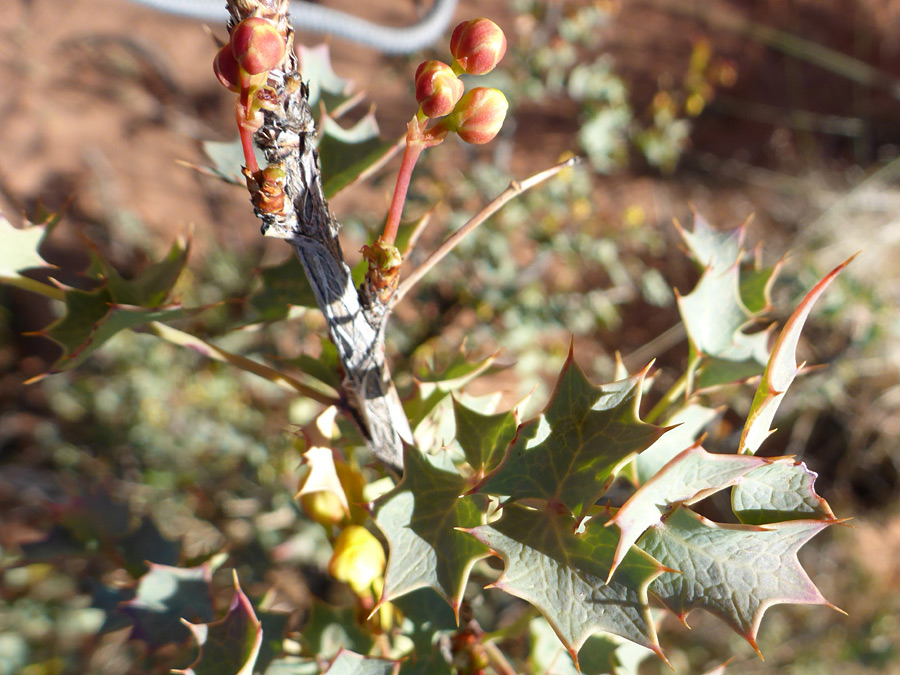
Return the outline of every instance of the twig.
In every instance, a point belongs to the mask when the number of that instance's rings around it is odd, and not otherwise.
[[[417,268],[410,273],[398,286],[390,301],[390,307],[395,306],[412,288],[420,280],[461,242],[461,240],[513,198],[554,176],[564,169],[574,166],[580,162],[580,157],[573,157],[550,168],[529,177],[521,181],[512,181],[508,187],[448,238]]]
[[[320,391],[272,368],[243,356],[229,352],[197,337],[166,325],[162,323],[153,321],[146,326],[146,332],[153,334],[174,344],[192,349],[210,359],[231,364],[251,373],[258,375],[285,389],[289,390],[327,405],[338,405],[342,402],[337,398]]]

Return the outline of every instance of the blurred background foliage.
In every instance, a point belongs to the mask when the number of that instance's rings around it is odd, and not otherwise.
[[[472,385],[475,395],[500,389],[509,406],[535,387],[526,416],[542,401],[574,335],[578,360],[596,382],[612,375],[617,350],[632,369],[657,358],[659,395],[682,369],[688,352],[671,288],[690,289],[698,273],[679,251],[671,218],[690,221],[690,204],[719,227],[734,227],[755,212],[748,235],[769,263],[790,251],[774,303],[781,319],[824,272],[859,249],[862,254],[824,297],[806,330],[800,356],[819,367],[798,382],[782,409],[765,454],[796,454],[821,476],[816,486],[841,516],[854,515],[856,528],[834,527],[807,547],[801,558],[824,594],[850,616],[792,607],[767,614],[759,640],[766,662],[702,614],[691,615],[692,632],[665,623],[661,640],[678,672],[699,672],[736,654],[731,670],[742,673],[900,673],[900,519],[897,496],[900,479],[900,328],[897,267],[900,197],[900,11],[888,0],[693,3],[682,0],[519,0],[461,8],[460,16],[490,14],[511,39],[507,58],[485,85],[503,88],[511,101],[511,117],[499,141],[479,150],[447,145],[427,155],[415,177],[408,214],[418,215],[437,204],[433,222],[412,256],[412,264],[508,183],[573,152],[587,156],[587,163],[509,205],[470,238],[400,307],[388,333],[394,373],[405,392],[422,365],[449,361],[462,343],[475,356],[497,351],[508,368]],[[215,608],[228,606],[233,566],[253,601],[290,614],[288,629],[299,630],[316,598],[337,602],[349,592],[326,575],[331,544],[294,502],[303,442],[295,432],[320,410],[265,381],[144,334],[123,332],[78,369],[25,385],[54,361],[56,349],[45,339],[22,334],[47,325],[55,309],[31,294],[2,287],[0,302],[0,675],[155,672],[188,662],[192,650],[145,652],[124,627],[113,632],[102,592],[141,572],[142,561],[122,558],[124,539],[158,563],[213,560],[225,551],[228,563],[213,574]],[[68,3],[69,22],[56,17],[59,1],[16,2],[1,20],[0,80],[14,96],[5,104],[0,192],[6,215],[65,207],[65,221],[44,252],[65,284],[84,284],[78,231],[97,241],[123,274],[135,274],[193,220],[195,251],[176,292],[186,305],[224,303],[192,320],[188,329],[246,356],[287,360],[319,352],[322,326],[313,313],[297,312],[286,322],[236,332],[249,297],[260,282],[252,270],[284,261],[286,252],[259,237],[242,191],[172,165],[175,158],[202,165],[198,140],[231,138],[229,104],[208,71],[212,47],[197,25],[128,5],[87,0]],[[398,137],[413,110],[411,73],[417,60],[376,59],[362,48],[332,45],[337,73],[366,85],[386,138]],[[390,169],[336,199],[350,257],[372,234],[386,212]],[[736,431],[726,414],[715,437]],[[640,672],[665,672],[663,664],[647,661]]]

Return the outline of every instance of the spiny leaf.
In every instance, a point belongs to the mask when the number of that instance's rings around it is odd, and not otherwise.
[[[453,675],[454,672],[441,649],[436,648],[436,641],[444,639],[457,630],[456,616],[445,600],[430,588],[424,588],[396,599],[392,603],[402,614],[404,619],[401,625],[401,632],[413,642],[413,648],[411,652],[404,654],[400,670],[401,675]]]
[[[342,649],[323,672],[323,675],[388,675],[396,670],[399,665],[397,661],[368,657]]]
[[[828,502],[815,492],[814,484],[817,474],[809,470],[803,462],[767,464],[748,473],[732,490],[732,509],[743,524],[760,525],[802,519],[836,520]]]
[[[614,572],[619,562],[646,529],[659,522],[674,504],[695,501],[732,485],[748,472],[773,460],[740,455],[710,454],[697,444],[680,453],[668,463],[649,481],[636,491],[609,521],[607,525],[615,524],[621,533],[610,575]]]
[[[342,646],[363,653],[368,653],[373,644],[373,635],[361,626],[357,613],[353,607],[340,608],[331,606],[315,599],[307,622],[303,629],[301,636],[305,654],[328,659],[337,654]]]
[[[719,411],[702,406],[696,403],[688,403],[665,422],[665,426],[670,430],[634,459],[634,464],[636,477],[639,484],[646,483],[667,463],[678,454],[692,445],[700,434],[718,415]]]
[[[261,282],[261,287],[249,297],[249,304],[259,315],[258,321],[275,321],[288,318],[291,307],[316,307],[316,301],[302,265],[294,255],[280,264],[262,268],[256,272]]]
[[[778,337],[753,400],[740,442],[740,452],[753,455],[769,435],[772,421],[782,398],[799,371],[796,360],[796,350],[803,326],[814,304],[840,272],[854,258],[850,258],[827,274],[803,299],[786,323]]]
[[[738,227],[731,230],[721,231],[714,229],[702,215],[693,210],[693,229],[689,231],[683,228],[677,220],[674,224],[688,247],[692,258],[704,270],[708,269],[720,273],[724,272],[731,268],[742,254],[744,237],[749,220]]]
[[[212,621],[213,611],[210,588],[211,568],[208,563],[195,568],[179,568],[151,563],[149,572],[140,579],[134,599],[120,606],[119,611],[133,620],[133,627],[129,638],[144,640],[151,649],[167,644],[184,642],[190,633],[187,627],[180,622],[182,618],[192,622],[201,623]]]
[[[326,42],[312,47],[297,44],[297,53],[299,61],[299,69],[308,85],[309,89],[307,99],[311,108],[315,111],[319,100],[323,93],[329,94],[333,97],[345,98],[352,88],[351,82],[338,76],[334,71],[331,61],[330,48]]]
[[[398,143],[382,140],[374,114],[372,109],[350,129],[345,129],[327,114],[321,118],[322,135],[318,147],[321,163],[324,196],[328,199],[353,183],[368,171],[381,165],[397,151]]]
[[[36,224],[29,224],[22,228],[13,227],[4,215],[0,212],[0,240],[2,244],[0,248],[0,282],[18,286],[26,278],[20,273],[24,270],[45,267],[55,267],[45,261],[40,254],[39,249],[59,221],[58,217],[52,216],[42,223]]]
[[[261,623],[257,618],[250,601],[240,587],[236,572],[233,572],[235,592],[227,614],[221,620],[205,624],[195,624],[184,621],[194,636],[200,648],[200,652],[197,658],[187,669],[173,671],[187,675],[219,675],[226,673],[237,675],[252,675],[260,649],[263,635]]]
[[[474,563],[489,554],[485,547],[455,528],[470,528],[482,524],[481,496],[463,496],[471,484],[452,467],[439,468],[417,449],[407,447],[404,457],[405,475],[395,489],[380,499],[376,506],[375,521],[388,540],[390,548],[381,603],[420,588],[429,587],[438,592],[458,612],[468,576]]]
[[[656,562],[635,549],[628,553],[615,579],[608,585],[606,581],[612,562],[617,536],[603,525],[604,518],[600,516],[588,522],[581,533],[574,534],[575,521],[570,517],[547,509],[533,510],[514,504],[506,504],[501,519],[468,531],[504,559],[504,572],[492,586],[528,601],[542,613],[574,658],[590,635],[600,631],[616,634],[661,654],[647,604],[647,586],[663,571]]]
[[[454,417],[456,424],[456,440],[461,447],[469,464],[479,473],[492,470],[502,458],[508,445],[515,438],[516,428],[516,417],[513,410],[493,415],[483,415],[471,409],[454,399],[453,403]]]
[[[105,281],[114,303],[142,307],[159,307],[165,302],[179,278],[187,262],[190,249],[190,240],[176,239],[165,258],[158,262],[150,264],[133,279],[127,280],[122,277],[92,244],[92,271],[98,272]]]
[[[170,321],[195,315],[208,308],[186,308],[176,305],[167,307],[149,308],[114,304],[106,287],[89,292],[69,288],[65,295],[66,315],[38,333],[45,335],[64,347],[64,353],[52,367],[51,372],[62,372],[77,367],[106,342],[121,331],[159,321]]]
[[[681,571],[662,574],[651,586],[651,592],[683,621],[691,609],[702,608],[721,618],[757,650],[756,637],[763,614],[770,606],[778,604],[819,604],[833,607],[821,594],[802,568],[797,558],[797,552],[806,542],[831,523],[818,520],[801,520],[761,527],[745,525],[718,525],[683,507],[677,507],[667,518],[649,530],[639,542],[640,548],[671,569]]]
[[[665,429],[641,422],[637,414],[645,371],[631,378],[600,386],[592,385],[575,363],[570,350],[550,401],[541,417],[520,425],[516,437],[499,466],[478,487],[479,492],[507,496],[512,499],[539,498],[563,504],[572,514],[581,515],[596,502],[618,470],[634,456],[649,446],[661,436]]]
[[[743,246],[745,225],[731,231],[721,232],[713,230],[701,215],[694,213],[694,231],[687,231],[676,224],[694,259],[704,270],[700,280],[692,292],[684,296],[677,294],[678,306],[691,344],[691,359],[689,367],[689,392],[745,380],[761,373],[768,357],[768,331],[747,334],[744,329],[761,319],[761,313],[770,307],[770,290],[779,266],[763,269],[757,256],[745,265]]]
[[[137,529],[117,542],[117,548],[121,553],[126,570],[137,579],[148,571],[147,563],[154,563],[173,566],[178,564],[181,550],[180,544],[164,537],[151,517],[144,515]]]

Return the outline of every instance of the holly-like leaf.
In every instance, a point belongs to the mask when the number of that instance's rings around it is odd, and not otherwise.
[[[239,137],[233,140],[224,142],[214,141],[205,141],[200,144],[204,152],[211,162],[213,166],[198,166],[186,163],[191,168],[201,173],[215,177],[234,185],[246,188],[246,180],[242,173],[242,168],[246,162],[242,143]],[[260,166],[266,166],[266,161],[262,152],[258,147],[254,146],[254,153]]]
[[[818,520],[801,520],[761,527],[746,525],[718,525],[683,507],[677,507],[667,518],[648,531],[639,542],[640,548],[671,569],[681,571],[665,573],[653,582],[650,591],[683,621],[691,609],[702,608],[722,619],[757,650],[756,638],[761,619],[768,608],[777,604],[819,604],[834,608],[820,593],[798,562],[797,553],[802,546],[831,523]]]
[[[675,226],[688,248],[691,256],[701,269],[722,273],[731,268],[742,254],[744,239],[748,222],[744,223],[740,226],[731,230],[721,231],[714,229],[702,215],[694,211],[692,215],[693,229],[689,231],[683,228],[676,219]]]
[[[148,571],[147,563],[156,563],[162,565],[176,566],[179,560],[181,549],[179,544],[164,537],[151,517],[144,515],[137,529],[117,542],[117,548],[121,553],[126,570],[136,579]]]
[[[330,49],[327,42],[314,46],[297,45],[297,53],[299,61],[299,69],[308,85],[308,90],[307,100],[311,108],[315,111],[318,103],[323,94],[329,95],[333,102],[337,103],[346,98],[352,88],[352,84],[349,80],[339,77],[335,72],[331,62]]]
[[[170,643],[183,643],[191,633],[180,619],[196,623],[212,622],[214,616],[210,589],[211,569],[209,563],[193,568],[179,568],[151,563],[149,572],[140,579],[134,599],[120,606],[119,611],[133,620],[131,638],[145,641],[151,649]]]
[[[649,480],[666,464],[677,455],[692,445],[700,434],[718,415],[719,411],[702,406],[696,403],[691,403],[686,405],[667,420],[665,425],[670,430],[634,459],[634,465],[637,482],[642,485]]]
[[[825,499],[816,493],[814,485],[817,474],[809,470],[803,462],[787,463],[781,462],[762,466],[748,473],[734,488],[731,495],[733,511],[743,524],[760,525],[793,520],[808,519],[835,520],[835,516]]]
[[[58,223],[60,218],[53,216],[49,217],[45,222],[37,224],[29,224],[22,228],[16,228],[0,213],[0,269],[0,283],[4,283],[27,288],[32,281],[20,273],[24,270],[38,268],[55,267],[45,261],[39,253],[40,247]]]
[[[621,534],[611,571],[611,575],[630,548],[648,528],[659,522],[675,503],[691,503],[732,485],[743,476],[756,468],[774,461],[769,459],[738,455],[709,453],[697,444],[683,451],[669,462],[650,480],[635,492],[606,524],[618,526]]]
[[[294,255],[279,264],[262,268],[257,272],[262,286],[249,297],[249,304],[258,314],[258,321],[275,321],[288,318],[292,307],[317,307],[316,301],[302,265]]]
[[[334,658],[327,668],[323,671],[323,675],[389,675],[397,670],[400,664],[396,661],[363,656],[354,652],[342,649]]]
[[[100,253],[96,248],[91,245],[93,262],[91,272],[99,274],[106,283],[113,301],[118,304],[151,308],[163,305],[177,282],[187,262],[190,249],[190,240],[176,239],[166,256],[161,261],[150,264],[133,279],[125,280]]]
[[[457,628],[457,620],[455,614],[444,599],[430,588],[424,588],[396,599],[392,603],[401,613],[404,619],[401,625],[401,633],[409,638],[413,645],[412,651],[404,654],[400,670],[401,675],[453,675],[454,672],[441,649],[436,648],[436,642],[455,632]]]
[[[120,331],[158,321],[168,321],[195,315],[203,311],[208,307],[186,308],[176,304],[164,304],[185,266],[190,245],[185,241],[179,240],[174,243],[166,257],[157,263],[152,263],[132,280],[125,280],[99,252],[92,246],[92,263],[88,275],[101,281],[102,285],[90,291],[63,287],[66,314],[36,334],[47,336],[63,347],[64,352],[49,372],[60,372],[74,368]]]
[[[227,614],[220,620],[205,624],[195,624],[185,621],[200,647],[200,653],[194,662],[187,669],[173,671],[187,675],[219,675],[226,673],[237,675],[253,675],[263,636],[262,626],[256,615],[249,599],[240,587],[236,572],[234,572],[235,592]]]
[[[439,468],[416,448],[407,447],[404,457],[405,474],[397,487],[379,500],[376,507],[375,521],[387,538],[390,548],[381,602],[387,602],[394,598],[424,587],[432,588],[448,601],[456,614],[459,607],[470,571],[475,562],[489,554],[487,548],[455,528],[473,528],[483,523],[482,504],[483,496],[465,495],[471,484],[452,467]]]
[[[304,648],[302,653],[327,659],[333,657],[343,647],[367,654],[373,645],[373,635],[361,626],[357,613],[353,607],[339,608],[331,606],[315,599],[308,620],[302,631],[301,638]]]
[[[362,177],[381,166],[395,154],[399,146],[396,142],[386,141],[381,138],[374,111],[371,110],[352,127],[347,130],[326,114],[320,121],[322,134],[318,147],[322,172],[323,190],[327,200]]]
[[[789,318],[778,337],[753,400],[740,442],[740,452],[754,455],[769,434],[774,415],[785,393],[802,367],[798,367],[796,360],[796,351],[802,329],[814,304],[840,272],[851,262],[852,257],[826,275],[804,298]]]
[[[107,288],[102,287],[90,292],[67,288],[65,296],[66,315],[37,333],[49,337],[62,346],[65,352],[53,366],[50,372],[63,372],[77,367],[106,342],[121,331],[159,321],[170,321],[196,315],[207,308],[185,308],[177,305],[157,308],[148,308],[115,304]]]
[[[768,357],[768,330],[749,334],[746,329],[761,319],[761,313],[770,307],[769,295],[778,267],[762,268],[757,257],[749,265],[744,263],[743,241],[745,225],[731,231],[721,232],[713,230],[701,215],[694,213],[694,231],[687,231],[676,224],[694,259],[704,270],[700,280],[692,292],[684,296],[676,293],[680,312],[690,341],[691,353],[689,371],[691,391],[742,381],[762,373]]]
[[[570,350],[550,401],[541,416],[520,426],[517,435],[500,464],[478,487],[479,492],[508,496],[512,499],[537,498],[563,504],[572,514],[581,515],[596,502],[618,470],[660,437],[665,429],[641,422],[637,413],[646,370],[633,377],[610,384],[595,386],[590,383],[575,362]]]
[[[504,560],[504,572],[492,586],[528,601],[542,613],[574,659],[591,634],[602,631],[614,634],[646,647],[661,655],[647,601],[647,587],[663,570],[656,562],[636,549],[629,552],[611,584],[606,582],[613,559],[617,536],[604,526],[604,516],[599,516],[587,522],[582,533],[574,534],[575,521],[571,517],[549,509],[533,510],[514,504],[506,504],[501,519],[468,531]]]
[[[490,415],[484,415],[471,409],[454,399],[453,404],[454,417],[456,424],[456,440],[461,447],[469,464],[479,473],[490,471],[500,462],[508,446],[515,436],[517,427],[515,413],[511,411]]]

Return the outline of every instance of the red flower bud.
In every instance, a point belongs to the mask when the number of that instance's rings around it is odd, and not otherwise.
[[[450,42],[450,52],[467,74],[480,75],[491,71],[504,56],[507,46],[507,40],[501,28],[492,21],[486,18],[478,18],[460,23],[453,31]]]
[[[473,144],[484,144],[493,139],[501,129],[508,109],[508,103],[503,93],[496,89],[477,87],[466,93],[459,102],[453,115],[456,126],[455,130],[463,141]]]
[[[456,76],[451,67],[440,61],[430,60],[422,63],[418,68],[415,75],[415,85],[416,99],[420,104],[422,111],[426,117],[432,118],[446,115],[452,111],[464,92],[464,83]]]
[[[249,17],[236,25],[231,34],[230,41],[235,59],[240,65],[243,70],[251,75],[255,75],[266,72],[279,65],[284,58],[286,47],[285,38],[281,35],[273,22],[259,17]]]
[[[217,53],[215,57],[213,66],[215,74],[220,83],[235,94],[240,92],[240,66],[235,58],[230,44],[225,44]]]

